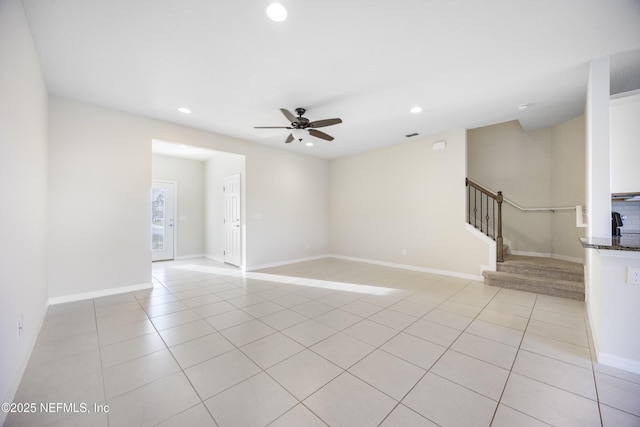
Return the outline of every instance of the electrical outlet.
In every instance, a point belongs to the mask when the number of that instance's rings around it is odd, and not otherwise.
[[[405,249],[402,250],[402,255],[405,256],[407,255],[407,250]]]
[[[633,284],[640,285],[640,268],[633,268],[629,267],[628,270],[628,274],[627,283],[629,284]]]

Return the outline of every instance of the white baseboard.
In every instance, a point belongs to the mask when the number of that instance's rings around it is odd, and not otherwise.
[[[352,261],[372,264],[408,270],[442,275],[446,276],[478,281],[482,281],[485,279],[480,275],[474,275],[465,273],[455,272],[424,267],[409,265],[388,262],[366,259],[330,254],[329,256],[334,258]]]
[[[578,263],[580,264],[584,264],[584,259],[549,253],[543,253],[527,251],[521,251],[511,250],[510,253],[516,255],[538,257],[547,258],[551,258],[561,260]]]
[[[482,272],[487,271],[493,272],[497,271],[497,269],[495,265],[481,265],[480,267],[480,271],[482,275]]]
[[[598,363],[620,369],[637,374],[640,374],[640,361],[628,359],[606,353],[602,352],[598,353]]]
[[[279,267],[280,266],[298,263],[303,262],[312,261],[326,258],[331,256],[327,254],[322,254],[324,255],[320,255],[308,257],[292,259],[272,263],[268,263],[254,266],[250,266],[246,268],[246,271],[254,271],[267,268]]]
[[[600,351],[600,341],[599,337],[598,332],[594,327],[594,323],[592,313],[590,309],[589,300],[589,295],[590,294],[586,293],[586,302],[585,300],[587,311],[587,319],[589,324],[589,328],[594,347],[594,352],[597,356]]]
[[[49,298],[48,303],[51,305],[96,298],[143,290],[153,288],[153,283],[145,283],[143,284],[126,286],[101,290],[97,291],[74,294],[60,297]]]
[[[204,254],[190,254],[192,255],[187,255],[177,256],[173,259],[177,260],[182,260],[199,258],[208,257]]]
[[[547,258],[551,258],[553,254],[549,253],[542,253],[530,251],[519,251],[511,249],[510,253],[514,255],[527,256],[538,257]]]
[[[586,263],[584,262],[586,261],[582,258],[571,257],[562,255],[552,254],[551,257],[555,259],[567,261],[582,264]]]
[[[35,319],[36,330],[35,331],[30,338],[23,355],[14,373],[8,386],[8,389],[2,401],[9,403],[14,401],[17,392],[23,376],[26,369],[32,353],[34,349],[40,332],[45,319],[49,303],[46,302],[39,319]],[[6,419],[7,413],[3,411],[0,411],[0,426],[4,425]]]

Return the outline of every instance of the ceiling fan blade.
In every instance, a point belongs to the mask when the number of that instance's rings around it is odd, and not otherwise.
[[[254,126],[254,129],[293,129],[292,127],[288,126]]]
[[[308,123],[308,127],[312,128],[316,128],[329,126],[337,124],[342,123],[342,119],[338,118],[331,118],[333,119],[328,119],[315,121]]]
[[[299,123],[299,119],[297,117],[287,110],[283,108],[280,109],[280,110],[291,123]]]
[[[285,141],[285,143],[291,143],[294,139],[294,138],[293,134],[289,134],[289,135]]]
[[[329,141],[331,141],[335,138],[323,132],[313,129],[309,129],[308,131],[310,135],[311,135],[315,137]]]

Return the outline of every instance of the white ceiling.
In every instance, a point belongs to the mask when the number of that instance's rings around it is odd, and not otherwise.
[[[23,0],[50,93],[272,146],[326,158],[334,158],[376,147],[407,141],[406,134],[430,135],[453,129],[477,127],[517,119],[527,131],[551,126],[583,113],[590,59],[615,54],[613,75],[624,81],[615,87],[640,88],[640,0],[322,0],[282,0],[290,15],[284,23],[269,21],[264,12],[271,0]],[[310,120],[341,117],[345,123],[321,129],[336,138],[331,142],[313,138],[314,148],[295,142],[285,146],[287,130],[255,130],[253,126],[288,125],[279,108],[292,110],[304,106]],[[176,110],[183,105],[193,110],[188,116]],[[408,112],[416,104],[424,109],[419,115]],[[532,108],[520,112],[515,106],[527,102]]]
[[[155,139],[152,139],[152,153],[158,155],[181,158],[189,160],[206,161],[222,155],[229,155],[228,153],[177,143]]]

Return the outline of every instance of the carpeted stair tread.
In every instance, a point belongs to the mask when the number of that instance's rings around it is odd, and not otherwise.
[[[503,263],[498,263],[497,267],[498,271],[493,272],[489,271],[482,272],[487,285],[496,286],[579,300],[584,301],[584,270],[582,264],[549,258],[508,255]]]
[[[498,271],[519,274],[524,274],[553,279],[584,282],[584,269],[582,264],[550,258],[520,256],[514,255],[508,255],[503,263],[498,263],[497,267]]]

